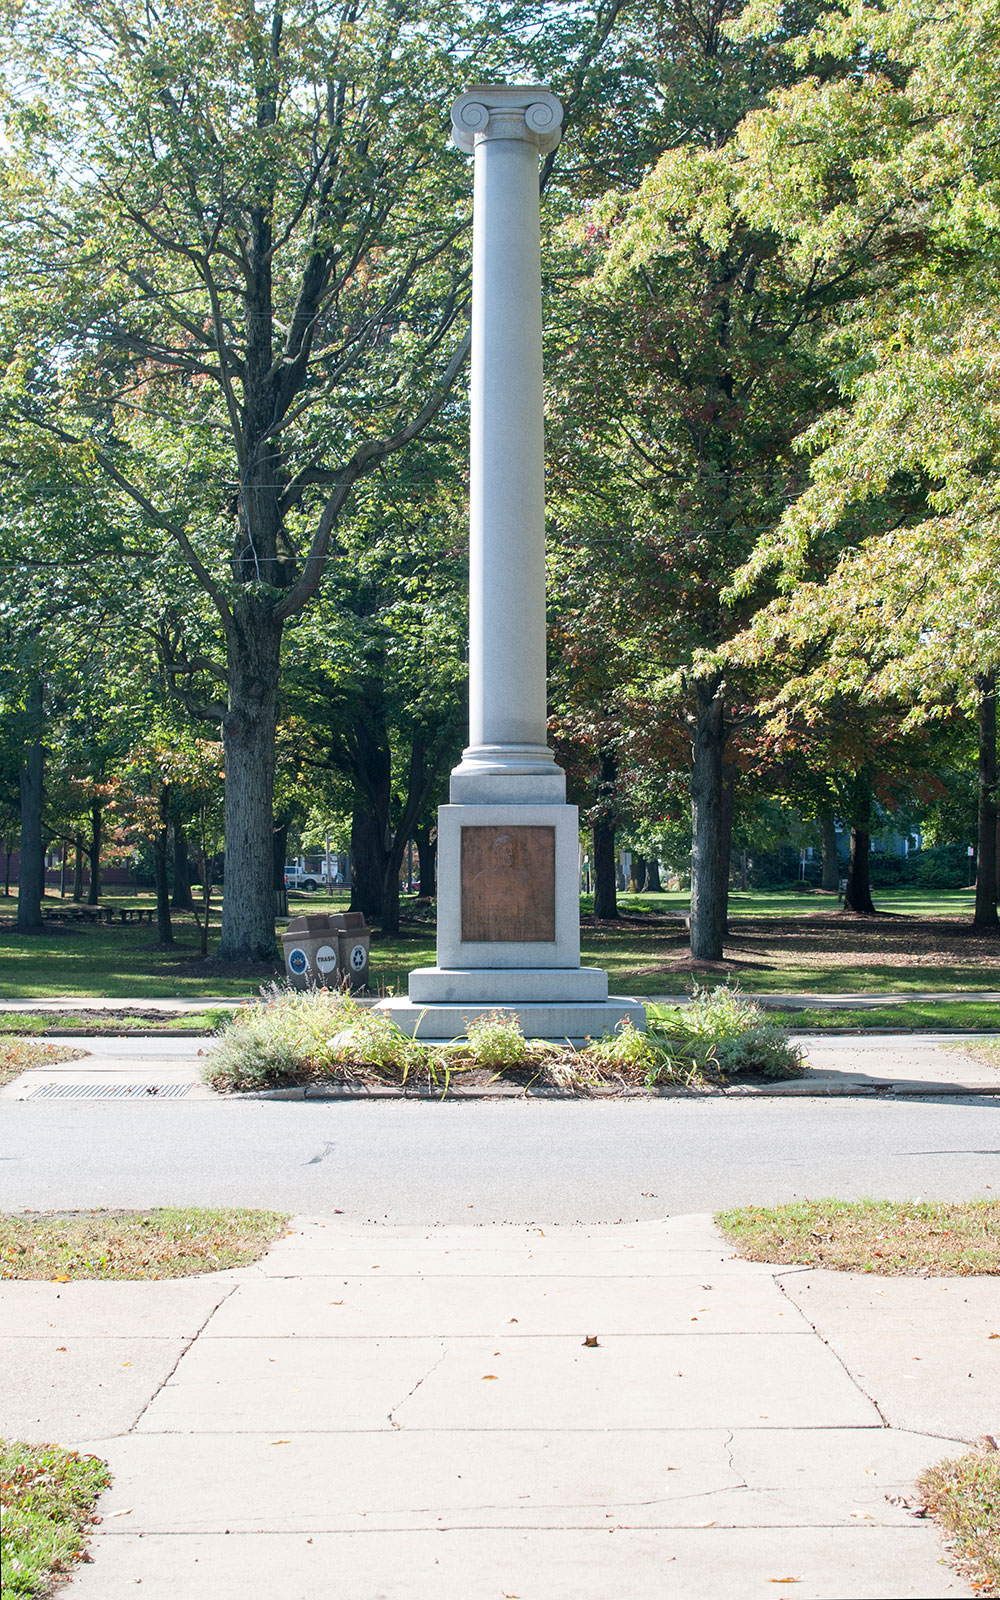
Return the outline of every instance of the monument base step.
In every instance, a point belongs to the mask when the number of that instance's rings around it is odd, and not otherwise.
[[[414,969],[409,973],[408,998],[418,1005],[467,1004],[495,1005],[529,1003],[549,1004],[557,1002],[606,1002],[608,997],[608,978],[603,970],[595,968],[567,967],[483,969],[475,968],[445,968],[435,967]]]
[[[433,1003],[421,1005],[409,999],[395,998],[380,1001],[375,1009],[388,1015],[403,1032],[422,1041],[447,1042],[465,1035],[470,1023],[482,1015],[498,1011],[517,1019],[526,1038],[540,1038],[582,1044],[613,1032],[619,1024],[630,1021],[637,1030],[645,1030],[645,1008],[636,999],[611,995],[605,1002],[506,1003],[494,1001],[472,1001],[454,1004]]]

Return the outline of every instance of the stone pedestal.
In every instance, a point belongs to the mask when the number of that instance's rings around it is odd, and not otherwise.
[[[604,972],[579,967],[578,810],[565,804],[565,778],[546,742],[544,455],[538,157],[559,142],[562,107],[544,87],[482,85],[463,93],[452,109],[453,138],[475,161],[471,375],[469,744],[451,777],[450,804],[438,810],[438,966],[411,973],[408,999],[381,1003],[403,1029],[427,1038],[453,1038],[482,1013],[498,1009],[519,1016],[525,1035],[582,1040],[610,1031],[626,1017],[643,1028],[644,1012],[638,1002],[609,996]]]

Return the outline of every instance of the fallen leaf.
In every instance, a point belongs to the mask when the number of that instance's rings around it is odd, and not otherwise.
[[[269,1442],[273,1445],[282,1445],[290,1443],[290,1439],[277,1439]]]
[[[344,1304],[343,1299],[330,1302],[331,1305],[340,1306]]]
[[[57,1353],[60,1352],[66,1353],[67,1347],[64,1346],[62,1347],[56,1347]]]
[[[58,1283],[65,1283],[71,1281],[68,1275],[59,1275],[52,1278],[50,1281]]]
[[[589,1348],[594,1348],[599,1347],[598,1337],[595,1335],[586,1335],[582,1346]]]
[[[125,1516],[132,1514],[132,1508],[125,1508],[105,1513],[105,1516],[111,1518]]]
[[[709,1519],[704,1521],[698,1522],[690,1525],[696,1528],[707,1528],[715,1525],[715,1519]]]
[[[133,1363],[130,1361],[126,1361],[122,1363],[122,1367],[130,1367]]]
[[[767,1581],[777,1584],[790,1584],[802,1581],[799,1577],[784,1577],[782,1578],[771,1578]]]
[[[1000,1333],[996,1332],[989,1333],[989,1339],[996,1339],[1000,1338]]]
[[[482,1376],[482,1381],[493,1380],[497,1380],[498,1375],[494,1374],[486,1374]]]

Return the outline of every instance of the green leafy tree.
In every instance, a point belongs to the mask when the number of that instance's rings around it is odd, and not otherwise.
[[[580,582],[600,586],[600,567],[611,567],[615,591],[601,631],[627,663],[614,701],[623,739],[654,704],[687,741],[692,805],[691,953],[698,959],[719,959],[725,930],[733,788],[741,745],[753,738],[758,695],[751,673],[721,663],[718,648],[743,628],[767,591],[729,594],[729,582],[805,483],[807,468],[793,447],[798,434],[839,399],[821,334],[885,274],[868,237],[851,238],[837,256],[784,246],[780,232],[746,205],[741,130],[745,117],[802,75],[803,67],[781,48],[816,14],[809,7],[784,7],[770,37],[736,42],[729,32],[740,5],[665,6],[656,16],[658,109],[646,126],[658,154],[638,184],[585,209],[577,233],[578,289],[561,329],[562,359],[552,370],[553,419],[562,474],[557,512],[579,550]]]
[[[212,608],[224,646],[227,882],[220,954],[227,958],[270,958],[273,950],[272,813],[280,654],[284,629],[318,591],[327,563],[340,557],[339,522],[356,485],[418,436],[443,406],[466,355],[461,324],[467,298],[468,176],[461,154],[447,149],[447,109],[474,55],[478,72],[513,57],[530,62],[535,9],[468,12],[446,0],[260,6],[195,0],[164,13],[133,1],[99,0],[83,9],[58,0],[9,1],[8,168],[2,194],[6,299],[0,318],[17,330],[6,382],[17,451],[27,452],[42,432],[75,448],[81,467],[113,484],[141,510],[146,526],[175,544]],[[620,7],[570,7],[551,18],[561,42],[561,74],[579,100]]]

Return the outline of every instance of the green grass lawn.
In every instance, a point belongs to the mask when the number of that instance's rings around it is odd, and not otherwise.
[[[0,1213],[0,1279],[37,1280],[64,1282],[81,1279],[158,1279],[182,1277],[252,1264],[282,1232],[288,1219],[287,1213],[229,1208],[213,1209],[186,1207],[135,1212],[98,1210],[64,1213]]]
[[[255,992],[256,982],[201,969],[197,930],[191,913],[173,913],[175,946],[165,949],[158,946],[156,926],[82,923],[49,924],[38,934],[19,934],[13,925],[17,899],[0,900],[0,1002],[6,999],[69,997],[198,997],[202,995],[241,996]],[[123,908],[155,905],[152,892],[111,890],[102,896],[102,904]],[[213,907],[211,949],[218,936],[218,905]],[[53,909],[59,906],[59,897],[49,892],[44,903]]]
[[[0,1592],[4,1600],[38,1600],[51,1593],[54,1585],[66,1577],[75,1563],[82,1559],[94,1519],[94,1510],[99,1494],[112,1482],[107,1463],[94,1456],[82,1455],[51,1444],[31,1445],[8,1439],[0,1439],[0,1491],[4,1506],[3,1561]]]
[[[42,1043],[34,1039],[20,1039],[0,1038],[0,1085],[11,1081],[29,1069],[44,1066],[53,1066],[66,1061],[82,1057],[84,1051]]]
[[[904,1001],[887,1005],[867,1005],[863,1007],[815,1007],[788,1009],[767,1005],[768,1015],[793,1032],[842,1031],[864,1030],[870,1032],[907,1030],[920,1031],[990,1032],[1000,1030],[1000,1006],[997,1002],[968,1000],[951,1002]]]
[[[114,1010],[79,1010],[65,1011],[45,1010],[44,1000],[37,1011],[0,1011],[0,1066],[2,1066],[4,1048],[12,1037],[21,1042],[24,1036],[42,1035],[133,1036],[145,1034],[183,1034],[198,1036],[213,1032],[227,1021],[231,1014],[232,1006],[221,1005],[190,1012],[148,1011],[136,1006]]]
[[[893,1276],[918,1275],[994,1275],[1000,1272],[1000,1201],[935,1202],[819,1199],[769,1208],[749,1206],[716,1213],[715,1221],[740,1255],[754,1261],[800,1265]]]
[[[608,971],[612,992],[652,995],[684,994],[697,982],[736,984],[757,995],[794,991],[816,994],[945,991],[1000,989],[1000,937],[970,933],[972,891],[882,890],[875,897],[886,918],[858,920],[836,916],[836,898],[812,893],[756,890],[732,893],[725,968],[698,974],[690,970],[684,918],[688,909],[688,894],[620,895],[618,922],[593,924],[591,900],[583,898],[582,959]],[[175,916],[175,946],[158,948],[155,927],[55,924],[36,935],[20,935],[12,925],[17,901],[0,902],[0,999],[71,997],[241,997],[255,994],[268,975],[264,969],[244,971],[200,961],[194,918],[183,912]],[[383,939],[376,930],[372,946],[372,986],[381,993],[403,992],[412,967],[435,964],[435,934],[431,911],[406,895],[402,902],[403,925],[399,934]],[[345,909],[347,892],[290,895],[291,915]],[[152,893],[108,891],[106,904],[152,905]],[[879,1019],[884,1026],[931,1025],[937,1018],[912,1016]],[[971,1015],[952,1019],[960,1027],[991,1027],[994,1023]],[[216,919],[210,950],[218,939]]]

